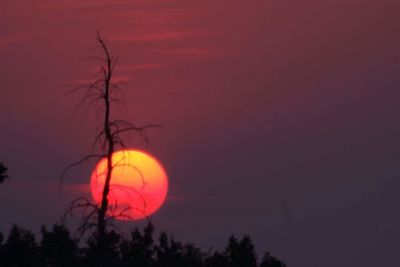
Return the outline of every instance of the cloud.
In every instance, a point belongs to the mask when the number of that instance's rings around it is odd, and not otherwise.
[[[156,63],[145,63],[141,64],[135,64],[123,65],[117,66],[117,70],[119,71],[130,72],[143,71],[157,69],[161,67],[163,65]]]
[[[63,0],[59,1],[54,1],[48,2],[42,5],[43,8],[52,9],[71,9],[92,8],[101,7],[103,8],[108,7],[112,7],[116,5],[122,5],[131,3],[133,1],[121,0],[115,0],[111,2],[107,1],[76,1],[66,0]]]
[[[8,46],[24,41],[32,37],[33,37],[34,34],[32,33],[18,33],[20,34],[11,35],[3,37],[0,37],[0,49],[5,47]]]
[[[66,184],[62,185],[62,186],[61,190],[68,192],[79,193],[89,193],[91,192],[90,185],[89,183],[69,183],[71,184]]]
[[[93,84],[97,79],[91,79],[93,80],[87,79],[82,79],[80,80],[73,80],[69,81],[69,84],[76,86],[84,86]],[[130,79],[129,77],[125,76],[113,76],[112,81],[114,83],[125,83],[129,81]]]
[[[171,48],[167,49],[158,49],[157,52],[165,55],[169,55],[189,59],[207,59],[219,57],[218,56],[216,52],[209,49],[203,48]]]
[[[161,32],[149,34],[138,34],[120,35],[109,38],[115,41],[126,42],[133,42],[137,41],[141,42],[152,41],[167,41],[180,39],[188,37],[196,36],[207,35],[207,33],[195,31],[164,31],[166,32]]]
[[[56,2],[50,1],[41,5],[41,9],[52,11],[58,11],[62,10],[69,11],[71,10],[76,11],[82,10],[83,11],[94,11],[94,13],[98,13],[98,11],[102,11],[101,16],[105,16],[130,15],[138,13],[142,13],[145,11],[149,11],[148,14],[155,12],[159,15],[158,11],[171,13],[176,15],[178,11],[179,12],[185,10],[181,4],[179,9],[174,8],[177,6],[176,1],[166,0],[162,0],[144,1],[140,2],[128,0],[116,0],[112,1],[98,0],[94,1],[94,0],[81,1],[71,0],[61,0]]]

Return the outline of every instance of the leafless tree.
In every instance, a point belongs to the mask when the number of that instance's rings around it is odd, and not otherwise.
[[[83,96],[77,106],[84,105],[90,107],[94,107],[96,111],[101,117],[101,125],[96,134],[91,153],[80,160],[66,167],[60,179],[60,184],[69,170],[73,167],[81,164],[89,160],[94,160],[99,161],[105,158],[107,165],[104,186],[100,203],[94,203],[89,199],[84,197],[73,200],[67,208],[64,217],[69,215],[78,209],[81,211],[82,219],[78,231],[82,237],[88,229],[96,229],[96,236],[99,248],[102,248],[107,232],[107,227],[112,226],[112,220],[116,217],[127,216],[121,212],[118,214],[110,214],[110,205],[109,201],[110,187],[113,169],[116,165],[112,158],[113,153],[118,149],[125,147],[122,135],[126,133],[132,132],[136,133],[148,143],[147,129],[161,126],[152,124],[139,127],[125,120],[111,118],[111,110],[114,104],[121,101],[118,97],[124,82],[113,82],[115,66],[118,64],[118,58],[111,55],[106,42],[104,38],[97,32],[96,42],[101,52],[101,56],[92,56],[87,59],[95,60],[100,63],[98,78],[94,82],[74,88],[69,92],[83,91]],[[95,153],[92,151],[101,151]]]

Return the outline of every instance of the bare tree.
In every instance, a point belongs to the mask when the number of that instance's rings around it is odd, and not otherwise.
[[[77,162],[67,166],[62,175],[60,181],[60,185],[69,169],[92,159],[99,161],[104,158],[107,165],[104,186],[100,203],[95,203],[84,197],[73,200],[68,206],[64,217],[70,214],[77,209],[81,209],[82,220],[78,230],[81,236],[89,229],[95,228],[98,246],[101,250],[105,241],[108,226],[112,225],[113,218],[123,216],[123,214],[108,214],[110,208],[109,197],[113,169],[115,165],[112,157],[114,152],[118,149],[125,147],[122,137],[123,134],[131,132],[137,133],[148,144],[148,136],[146,130],[153,127],[161,127],[158,125],[147,125],[139,127],[125,120],[111,118],[111,111],[113,104],[121,101],[118,97],[120,89],[125,83],[113,81],[115,67],[118,62],[118,58],[111,55],[107,46],[105,39],[97,32],[96,42],[101,52],[101,56],[92,56],[87,58],[100,62],[98,77],[100,77],[90,84],[80,86],[71,90],[70,92],[83,91],[83,96],[77,106],[83,105],[94,106],[97,113],[101,115],[102,121],[94,141],[91,154],[87,155]],[[97,153],[93,153],[93,151],[101,151]]]

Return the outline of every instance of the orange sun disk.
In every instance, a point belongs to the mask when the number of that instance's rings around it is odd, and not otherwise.
[[[137,220],[145,218],[153,214],[160,208],[166,199],[168,188],[168,177],[163,167],[159,161],[147,153],[137,150],[122,150],[114,153],[112,157],[113,170],[110,185],[110,190],[108,198],[109,202],[109,206],[108,215],[123,220]],[[97,203],[101,203],[101,199],[107,172],[107,161],[104,157],[96,166],[91,176],[91,191],[93,199]]]

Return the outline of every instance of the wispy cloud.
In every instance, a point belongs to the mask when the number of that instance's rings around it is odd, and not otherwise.
[[[18,33],[20,34],[11,35],[3,37],[0,37],[0,49],[5,47],[8,46],[24,41],[34,36],[34,34],[32,33]]]
[[[78,183],[80,184],[77,183],[73,184],[65,184],[64,186],[65,190],[74,192],[75,193],[90,193],[90,185],[88,184]]]
[[[90,8],[103,7],[111,7],[116,5],[120,5],[132,3],[132,1],[122,0],[115,0],[111,2],[109,1],[97,1],[89,0],[91,1],[63,0],[58,0],[60,1],[55,1],[47,2],[42,5],[43,8],[54,9],[67,9],[65,8],[72,9]]]
[[[125,42],[144,41],[144,42],[149,41],[167,41],[180,39],[188,37],[196,36],[207,35],[207,33],[195,31],[168,31],[164,32],[161,32],[149,34],[134,34],[120,35],[109,38],[115,41]]]
[[[70,84],[74,86],[83,86],[90,85],[96,81],[96,79],[91,79],[93,80],[87,79],[82,79],[80,80],[73,80],[69,81],[69,85]],[[113,82],[116,83],[124,83],[129,81],[130,79],[129,77],[125,76],[114,76],[112,79]]]
[[[157,69],[161,67],[163,65],[156,63],[145,63],[141,64],[135,64],[123,65],[117,66],[117,70],[119,71],[130,72],[143,71]]]
[[[168,49],[158,49],[157,52],[161,54],[168,55],[185,58],[188,59],[207,59],[219,57],[218,56],[216,52],[209,49],[203,48],[170,48]]]
[[[61,0],[57,1],[51,1],[43,3],[40,7],[45,10],[54,11],[62,11],[60,10],[69,11],[80,11],[93,11],[97,14],[99,10],[104,10],[99,16],[115,16],[119,14],[123,16],[128,15],[133,15],[137,12],[142,13],[145,11],[153,12],[162,11],[166,11],[171,14],[175,15],[179,12],[182,11],[182,5],[179,5],[179,9],[175,8],[178,6],[176,0],[160,0],[144,1],[120,0],[109,1],[107,0],[89,0],[85,1],[77,0]]]

